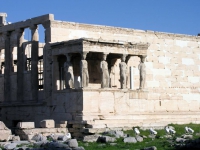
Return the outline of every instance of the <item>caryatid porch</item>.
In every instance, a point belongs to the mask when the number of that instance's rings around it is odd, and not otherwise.
[[[128,80],[133,80],[133,76],[131,79],[127,64],[131,56],[137,56],[141,58],[141,64],[139,65],[140,77],[140,86],[135,89],[144,89],[145,77],[145,68],[144,61],[147,55],[148,43],[133,43],[114,41],[109,41],[89,39],[83,38],[84,39],[79,39],[67,41],[51,44],[52,53],[53,61],[53,85],[54,90],[73,89],[87,88],[91,89],[104,88],[108,89],[109,88],[129,89],[130,85],[129,86]],[[114,64],[119,66],[118,79],[111,78],[111,74],[118,74],[113,69]],[[117,60],[121,60],[121,62],[117,64]]]

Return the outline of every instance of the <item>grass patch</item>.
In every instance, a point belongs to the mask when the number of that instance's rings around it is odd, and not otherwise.
[[[167,135],[164,129],[160,130],[156,130],[157,132],[155,139],[154,139],[148,137],[150,134],[149,130],[143,130],[139,129],[140,131],[140,135],[145,136],[148,138],[144,138],[143,142],[131,143],[125,143],[123,142],[123,138],[119,138],[115,143],[118,143],[115,145],[110,145],[110,143],[104,143],[106,144],[99,143],[93,142],[95,143],[88,143],[79,141],[79,146],[82,146],[87,150],[129,150],[142,149],[146,147],[150,147],[153,146],[157,147],[158,150],[178,150],[178,149],[175,145],[175,140],[177,137],[181,137],[181,135],[186,134],[185,131],[185,126],[187,126],[193,129],[194,130],[193,139],[196,139],[200,137],[195,133],[200,133],[200,125],[194,124],[187,124],[181,125],[173,124],[169,124],[169,126],[173,126],[174,127],[176,132],[175,135],[172,136],[172,138],[167,138],[163,136]],[[135,137],[135,134],[133,130],[127,130],[129,131],[124,131],[124,133],[129,135],[130,136]]]

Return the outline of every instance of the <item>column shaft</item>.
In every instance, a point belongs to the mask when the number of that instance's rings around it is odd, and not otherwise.
[[[2,74],[2,68],[1,67],[2,63],[1,56],[1,52],[2,50],[0,48],[0,74]]]
[[[19,102],[21,101],[22,103],[23,99],[23,90],[24,90],[23,86],[24,74],[23,75],[24,70],[23,66],[24,62],[24,54],[22,45],[23,43],[23,31],[24,31],[23,29],[19,29],[18,31],[17,29],[17,101]]]
[[[38,36],[37,25],[35,25],[31,27],[32,39],[31,56],[31,82],[32,96],[32,100],[37,101],[38,101],[38,89],[39,85],[38,76],[38,51],[39,47]]]
[[[10,100],[10,93],[11,87],[10,76],[11,66],[12,68],[11,63],[11,54],[12,56],[10,49],[10,33],[6,32],[5,34],[4,32],[5,44],[5,66],[4,81],[4,90],[5,102],[9,102]]]

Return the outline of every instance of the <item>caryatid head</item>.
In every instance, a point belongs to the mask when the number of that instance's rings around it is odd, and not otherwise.
[[[106,61],[107,55],[108,54],[103,54],[103,60]]]
[[[87,53],[82,53],[82,60],[85,60],[87,55]]]
[[[125,62],[126,58],[126,55],[122,55],[121,60],[121,62]]]
[[[141,62],[144,63],[145,62],[145,58],[148,56],[145,55],[143,55],[139,58],[141,58]]]

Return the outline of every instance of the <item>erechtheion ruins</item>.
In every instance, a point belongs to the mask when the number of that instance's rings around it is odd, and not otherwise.
[[[0,108],[0,119],[9,127],[15,126],[20,121],[34,121],[37,126],[42,119],[53,119],[57,122],[65,120],[77,125],[85,122],[84,130],[92,128],[144,126],[163,126],[169,123],[200,123],[200,37],[196,36],[140,30],[106,26],[85,24],[53,20],[55,15],[49,14],[14,23],[6,24],[6,14],[1,12],[0,17]],[[45,43],[39,43],[39,38],[38,25],[42,25],[45,31],[44,33]],[[31,30],[31,40],[24,39],[24,32],[27,28]],[[26,50],[29,49],[29,56]]]

